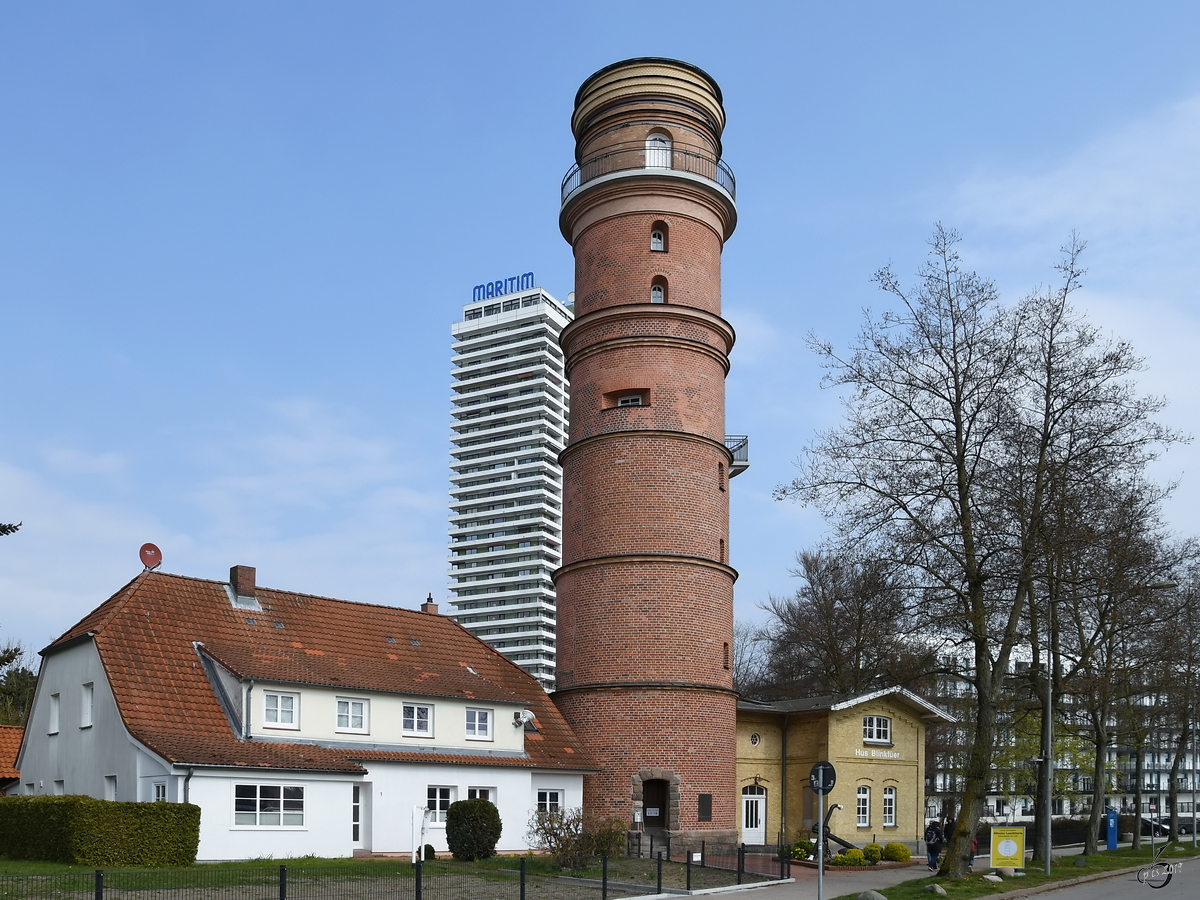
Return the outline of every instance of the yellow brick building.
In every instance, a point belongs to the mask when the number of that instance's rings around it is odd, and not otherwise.
[[[808,837],[819,814],[819,800],[809,785],[809,773],[816,762],[827,759],[836,769],[836,785],[826,797],[826,809],[840,803],[829,820],[831,833],[859,847],[872,841],[918,841],[924,830],[925,731],[928,723],[955,721],[953,717],[903,688],[891,688],[844,700],[826,697],[773,702],[739,701],[737,719],[737,769],[739,793],[739,840],[748,844],[772,844]]]

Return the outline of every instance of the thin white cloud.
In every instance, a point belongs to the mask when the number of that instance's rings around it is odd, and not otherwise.
[[[1196,274],[1200,271],[1200,119],[1200,95],[1170,105],[1084,145],[1062,159],[1037,171],[979,170],[951,192],[952,220],[972,229],[1005,232],[1019,241],[1021,236],[1045,259],[1047,250],[1059,246],[1071,230],[1077,230],[1093,247],[1087,263],[1095,273],[1118,282],[1134,279],[1143,291],[1163,291],[1195,297]]]
[[[965,230],[964,250],[983,273],[997,276],[1010,299],[1039,282],[1053,281],[1054,251],[1074,229],[1089,245],[1082,261],[1089,271],[1074,302],[1096,325],[1132,343],[1149,367],[1137,377],[1142,392],[1166,397],[1170,404],[1160,420],[1184,432],[1200,433],[1200,402],[1191,386],[1195,378],[1194,337],[1200,330],[1200,138],[1200,95],[1165,106],[1089,142],[1037,170],[1026,165],[1014,171],[979,170],[951,191],[946,219]],[[1170,523],[1181,533],[1200,534],[1200,445],[1174,447],[1152,468],[1151,475],[1160,481],[1181,478],[1179,491],[1166,508]]]
[[[245,420],[216,427],[207,422],[187,436],[177,473],[193,475],[168,495],[124,494],[117,500],[96,500],[100,487],[96,478],[61,486],[62,471],[101,475],[118,464],[112,455],[79,450],[48,452],[37,469],[0,462],[0,484],[4,521],[25,520],[19,533],[0,539],[0,639],[14,638],[39,649],[140,572],[137,552],[142,542],[153,541],[163,549],[165,571],[223,580],[232,564],[258,566],[260,583],[275,587],[414,608],[429,593],[444,597],[446,581],[444,517],[436,514],[446,506],[444,480],[429,481],[412,465],[413,451],[377,435],[355,412],[292,399],[245,415],[256,424],[248,431]]]

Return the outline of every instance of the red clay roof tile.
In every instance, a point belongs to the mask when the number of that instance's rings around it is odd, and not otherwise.
[[[175,764],[362,772],[355,760],[371,759],[594,770],[595,765],[552,702],[533,677],[445,616],[262,588],[255,593],[262,611],[234,608],[221,582],[148,571],[136,577],[42,652],[49,656],[65,644],[92,634],[126,727],[137,740]],[[230,725],[196,651],[195,644],[237,676],[259,680],[431,697],[464,698],[519,704],[534,711],[539,733],[526,733],[527,759],[431,753],[419,748],[410,753],[350,751],[310,745],[240,740]]]
[[[19,772],[16,767],[16,761],[25,729],[20,726],[0,726],[0,779],[10,779],[19,777]]]

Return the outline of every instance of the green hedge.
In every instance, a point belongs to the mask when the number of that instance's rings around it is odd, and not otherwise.
[[[194,864],[199,842],[200,807],[189,804],[111,802],[83,796],[23,796],[0,798],[0,847],[5,856],[15,859],[44,860],[101,867],[156,866],[178,866]]]

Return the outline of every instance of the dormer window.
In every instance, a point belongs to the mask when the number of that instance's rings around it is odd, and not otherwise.
[[[863,739],[865,743],[876,743],[891,744],[891,720],[887,717],[870,715],[863,718]]]
[[[290,693],[264,692],[264,726],[268,728],[299,729],[299,695]]]

